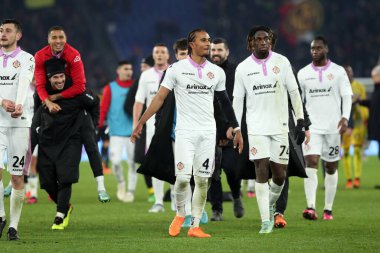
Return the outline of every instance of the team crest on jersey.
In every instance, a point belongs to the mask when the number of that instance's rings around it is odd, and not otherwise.
[[[214,74],[212,72],[208,72],[207,75],[209,79],[213,79],[214,78]]]
[[[13,62],[13,67],[15,68],[19,68],[21,65],[21,63],[17,60]]]
[[[177,165],[177,169],[180,170],[182,170],[184,168],[184,164],[181,162],[180,161]]]
[[[73,62],[76,63],[74,62],[79,62],[81,59],[79,55],[78,55],[74,58]]]
[[[280,68],[276,66],[272,69],[275,74],[278,74],[280,72]]]
[[[334,75],[330,73],[330,74],[327,75],[328,80],[333,80],[334,79]]]
[[[257,149],[253,147],[251,150],[251,154],[254,155],[258,154],[257,153]]]

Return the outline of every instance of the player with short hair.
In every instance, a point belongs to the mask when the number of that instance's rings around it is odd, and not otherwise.
[[[346,188],[349,189],[356,188],[360,188],[360,179],[362,172],[362,167],[363,147],[365,143],[366,139],[367,131],[367,124],[369,113],[367,108],[357,103],[359,101],[366,99],[366,93],[365,86],[358,81],[354,79],[354,75],[352,67],[348,65],[345,65],[344,68],[348,76],[350,82],[352,86],[353,95],[352,116],[353,125],[353,129],[349,127],[347,131],[342,135],[342,146],[344,154],[342,158],[342,162],[345,178],[346,176]],[[353,167],[351,161],[350,148],[352,144],[354,148],[353,159]],[[352,167],[354,170],[354,180],[352,180]]]
[[[147,70],[142,73],[140,78],[137,92],[135,98],[135,102],[133,110],[133,123],[134,129],[137,125],[137,123],[142,113],[143,108],[144,104],[148,107],[156,94],[158,90],[159,86],[163,73],[163,71],[167,68],[169,59],[169,53],[168,49],[164,43],[158,43],[154,46],[152,55],[155,63],[154,67]],[[152,180],[155,198],[155,202],[153,206],[148,211],[152,213],[164,212],[165,210],[163,205],[164,189],[164,181],[159,180],[153,177]],[[151,142],[155,129],[154,122],[155,124],[155,118],[153,117],[146,122],[146,151],[147,151]]]
[[[19,238],[17,229],[22,209],[24,197],[24,163],[26,163],[26,155],[29,143],[29,131],[33,115],[29,112],[30,102],[27,98],[30,86],[33,78],[35,64],[34,57],[30,54],[24,51],[17,45],[22,36],[22,30],[21,25],[17,20],[9,19],[1,21],[0,30],[0,44],[1,48],[0,55],[1,62],[0,67],[0,84],[1,88],[0,101],[1,106],[0,111],[0,155],[7,149],[8,159],[8,164],[7,169],[11,175],[12,189],[10,200],[10,222],[7,236],[8,240],[18,240]],[[4,204],[2,173],[4,167],[0,156],[1,161],[0,176],[0,238],[6,223]]]
[[[327,40],[321,36],[317,36],[311,43],[310,51],[312,59],[312,63],[307,65],[298,72],[298,78],[302,91],[303,99],[311,121],[310,132],[311,136],[309,144],[303,146],[303,151],[306,162],[306,173],[308,177],[304,179],[304,184],[307,206],[303,213],[304,219],[317,220],[316,205],[316,194],[318,182],[317,169],[320,158],[326,161],[325,190],[325,202],[323,220],[333,220],[332,209],[337,188],[338,176],[337,169],[340,158],[340,154],[341,134],[345,132],[347,128],[351,109],[352,93],[351,85],[344,68],[330,61],[327,56],[329,51]]]
[[[249,32],[247,38],[247,48],[253,53],[239,64],[236,70],[234,90],[234,97],[233,104],[238,120],[241,121],[243,111],[244,97],[246,97],[246,116],[247,124],[250,155],[250,160],[254,162],[256,175],[255,190],[262,221],[260,233],[271,233],[273,229],[273,206],[277,200],[283,188],[289,156],[288,125],[288,93],[297,119],[296,138],[299,144],[303,142],[305,135],[303,130],[304,124],[304,118],[301,98],[298,90],[298,86],[289,61],[286,57],[270,50],[272,37],[272,32],[270,28],[265,26],[255,26]],[[268,182],[270,170],[272,174],[272,180],[270,190]]]
[[[217,152],[221,154],[218,158],[220,159],[220,166],[216,166],[213,178],[211,180],[211,185],[208,193],[212,207],[212,213],[211,221],[222,221],[223,205],[223,193],[221,179],[222,168],[225,173],[229,187],[230,187],[233,200],[233,209],[235,217],[240,218],[244,216],[244,210],[241,197],[241,183],[236,166],[237,164],[237,157],[234,153],[232,142],[227,138],[226,133],[228,126],[228,124],[222,111],[218,110],[218,107],[213,107],[217,109],[215,117],[224,123],[217,125],[217,147],[216,145]],[[226,39],[218,37],[212,40],[210,51],[210,58],[212,62],[222,68],[226,75],[226,90],[230,100],[233,101],[233,93],[236,64],[229,61],[229,47]]]
[[[175,149],[176,179],[174,187],[177,207],[177,213],[169,228],[169,235],[174,237],[179,235],[181,227],[185,219],[185,204],[187,196],[187,190],[190,183],[191,176],[194,175],[195,187],[192,202],[192,225],[188,232],[188,237],[207,238],[212,236],[204,233],[199,224],[206,201],[209,178],[212,174],[214,165],[216,128],[213,105],[214,94],[218,98],[229,120],[234,128],[235,136],[234,145],[239,147],[240,153],[243,145],[241,134],[231,105],[225,90],[225,75],[222,69],[206,59],[209,54],[211,38],[204,29],[195,29],[188,34],[189,55],[186,59],[176,62],[168,68],[165,77],[157,94],[141,118],[133,132],[131,140],[133,141],[139,137],[143,124],[159,110],[170,91],[174,89],[176,100],[177,115],[175,132],[176,136]]]
[[[100,107],[99,127],[102,127],[106,118],[109,126],[110,142],[110,156],[112,164],[112,169],[118,182],[117,193],[117,198],[123,202],[134,202],[134,194],[137,183],[137,179],[136,166],[134,160],[134,144],[129,141],[132,130],[132,118],[123,110],[125,99],[134,81],[132,79],[133,71],[133,67],[131,62],[124,60],[118,63],[116,71],[117,75],[117,79],[109,83],[103,90],[103,96]],[[124,172],[122,162],[122,153],[124,146],[126,149],[128,160],[128,192],[126,192],[126,188],[124,176]]]

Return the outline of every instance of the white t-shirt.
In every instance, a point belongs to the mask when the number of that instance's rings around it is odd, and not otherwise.
[[[315,67],[312,63],[301,69],[298,73],[298,78],[302,91],[302,96],[312,124],[310,127],[310,132],[321,134],[335,134],[339,133],[338,124],[342,116],[342,111],[341,107],[342,101],[341,97],[348,95],[352,95],[352,90],[350,82],[344,68],[330,61],[328,61],[325,67]]]
[[[30,86],[33,77],[35,64],[34,57],[30,54],[17,47],[16,51],[9,53],[11,54],[0,52],[0,98],[10,100],[16,103],[16,101],[23,105],[23,114],[17,118],[12,118],[10,113],[5,111],[4,107],[0,107],[0,127],[30,127],[33,115],[33,112],[27,107],[30,107],[30,100],[26,97],[30,96]],[[27,80],[24,82],[20,82],[20,80]]]
[[[135,97],[135,101],[144,104],[148,107],[157,93],[159,86],[159,85],[163,72],[153,67],[147,70],[142,73],[140,78],[137,92]],[[147,125],[148,131],[153,131],[154,133],[155,116],[154,114],[146,123]]]
[[[235,82],[233,96],[243,98],[246,96],[247,106],[246,118],[248,134],[257,135],[273,135],[285,133],[289,132],[288,123],[288,91],[290,92],[299,89],[289,61],[286,57],[277,53],[270,51],[269,56],[264,60],[257,59],[253,54],[247,58],[237,66],[235,77]]]
[[[187,59],[184,59],[175,63],[168,68],[164,79],[161,85],[171,90],[174,88],[174,92],[176,100],[177,115],[176,126],[176,130],[216,130],[216,125],[214,115],[214,108],[213,104],[214,96],[214,91],[221,91],[225,90],[225,81],[226,79],[224,71],[218,66],[206,60],[202,65],[199,65],[193,61],[189,56]]]

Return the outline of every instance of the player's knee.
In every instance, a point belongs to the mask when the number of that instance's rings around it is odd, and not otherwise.
[[[209,178],[204,177],[194,176],[194,180],[197,187],[198,185],[198,187],[203,189],[208,187],[208,184]]]
[[[190,182],[191,178],[191,175],[177,175],[175,185],[176,185],[181,188],[185,188]]]

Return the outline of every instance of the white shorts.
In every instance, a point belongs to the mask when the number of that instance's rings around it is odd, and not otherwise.
[[[269,158],[271,162],[272,161],[281,164],[288,164],[289,158],[289,147],[288,133],[273,135],[248,135],[249,145],[249,159],[252,161],[265,158]]]
[[[29,128],[5,127],[0,127],[0,153],[7,151],[8,157],[7,165],[7,169],[11,175],[15,175],[19,176],[23,175],[24,170],[24,166],[26,162],[26,155],[28,150],[29,144],[29,139],[30,133]]]
[[[113,164],[120,164],[122,160],[122,155],[124,147],[126,147],[126,152],[128,161],[133,163],[134,161],[134,152],[135,144],[130,141],[130,137],[114,136],[110,136],[110,142],[109,146],[110,152],[110,159]]]
[[[302,144],[303,152],[304,156],[311,155],[319,155],[325,161],[330,162],[334,162],[340,160],[340,150],[341,138],[340,134],[315,134],[311,133],[309,145]]]
[[[180,130],[176,130],[175,151],[175,165],[176,163],[175,172],[176,175],[192,175],[202,177],[211,177],[213,173],[214,169],[215,154],[216,136],[216,131],[196,131]]]

